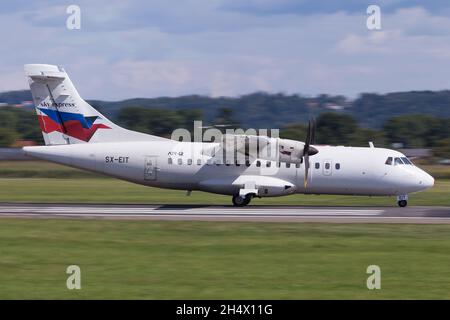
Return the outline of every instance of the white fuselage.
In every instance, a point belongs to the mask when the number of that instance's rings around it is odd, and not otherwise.
[[[305,163],[297,164],[255,159],[237,165],[234,161],[225,165],[223,157],[216,154],[219,144],[179,142],[171,140],[162,141],[103,143],[95,143],[31,147],[24,148],[25,152],[31,156],[67,165],[100,173],[144,185],[165,188],[187,190],[197,190],[230,195],[239,194],[239,190],[247,187],[257,191],[257,197],[278,196],[296,193],[358,195],[404,195],[431,187],[434,183],[434,179],[420,168],[410,164],[385,164],[387,158],[405,157],[400,153],[393,150],[377,148],[314,146],[320,152],[310,157],[311,166],[307,186],[304,185]]]

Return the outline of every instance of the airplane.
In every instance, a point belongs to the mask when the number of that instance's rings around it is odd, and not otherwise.
[[[297,194],[321,194],[379,196],[396,196],[398,205],[403,208],[407,205],[408,194],[431,188],[434,184],[434,178],[415,165],[403,154],[394,150],[374,147],[372,143],[367,147],[326,146],[315,144],[315,123],[310,121],[305,142],[266,136],[235,135],[229,144],[225,139],[211,142],[182,141],[131,131],[116,125],[81,98],[64,69],[59,66],[43,64],[28,64],[23,67],[30,87],[46,146],[29,146],[23,148],[25,155],[106,175],[146,186],[191,191],[202,191],[232,196],[232,205],[242,207],[248,205],[253,198],[273,197]],[[257,149],[272,149],[272,153],[252,152],[248,148],[251,141],[257,141]],[[223,154],[240,155],[230,161]]]

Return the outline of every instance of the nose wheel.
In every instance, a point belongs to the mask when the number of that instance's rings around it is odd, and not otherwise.
[[[399,202],[398,200],[398,205],[401,207],[406,207],[407,205],[407,201],[405,200],[400,200]]]
[[[234,195],[232,198],[232,202],[234,206],[241,207],[243,207],[249,204],[251,200],[252,196],[250,195],[246,195],[245,197],[238,195]]]
[[[400,207],[406,207],[407,205],[408,196],[406,195],[401,195],[397,197],[397,202]]]

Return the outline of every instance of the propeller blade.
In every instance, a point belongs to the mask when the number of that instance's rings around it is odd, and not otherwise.
[[[310,144],[314,145],[315,143],[316,124],[316,122],[314,118],[311,121],[311,132],[310,137],[311,135]]]
[[[310,144],[311,134],[311,121],[309,121],[308,126],[307,134],[303,151],[303,155],[304,157],[307,153],[308,154]]]
[[[308,129],[305,143],[303,151],[303,155],[305,164],[304,185],[305,189],[307,187],[309,171],[310,167],[309,156],[318,153],[317,149],[311,146],[311,145],[315,143],[315,139],[316,123],[314,118],[308,122]]]
[[[306,189],[308,181],[309,165],[310,167],[309,160],[309,155],[307,152],[305,156],[304,155],[305,162],[304,160],[305,164],[305,169],[304,182],[304,186]]]

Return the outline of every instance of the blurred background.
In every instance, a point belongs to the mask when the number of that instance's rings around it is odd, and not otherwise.
[[[205,125],[233,125],[229,128],[280,129],[280,136],[301,141],[306,136],[305,125],[311,116],[316,117],[318,127],[317,144],[367,146],[368,141],[372,141],[379,147],[402,149],[412,157],[428,158],[430,163],[447,163],[450,157],[450,90],[447,91],[418,91],[396,92],[385,94],[363,93],[355,99],[324,94],[314,97],[307,97],[300,94],[289,95],[281,93],[258,92],[236,97],[213,97],[194,95],[177,97],[149,98],[140,98],[111,102],[96,100],[89,101],[92,105],[110,119],[129,129],[169,137],[176,128],[184,128],[193,131],[193,120],[202,120]],[[30,92],[24,90],[0,93],[0,146],[5,147],[40,144],[43,142]]]

